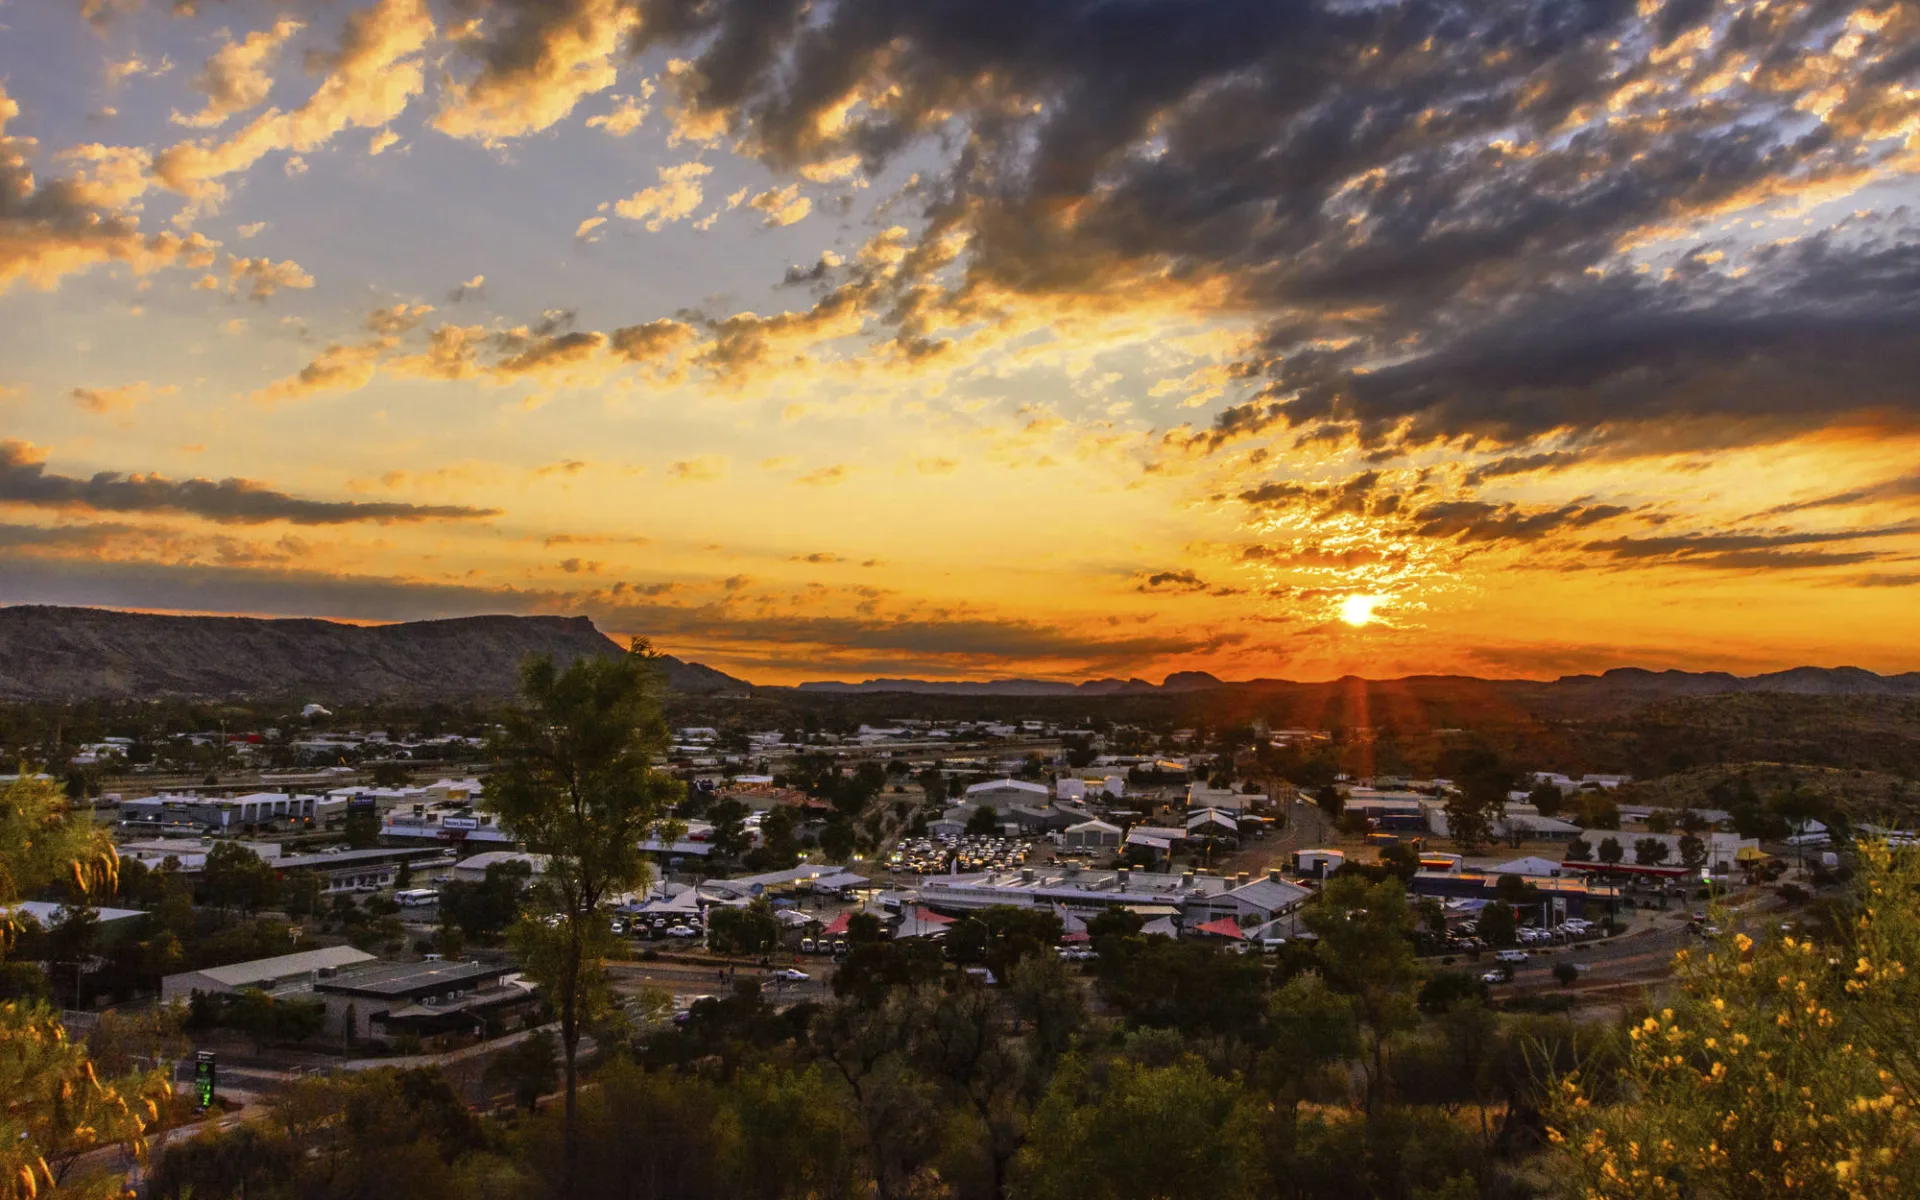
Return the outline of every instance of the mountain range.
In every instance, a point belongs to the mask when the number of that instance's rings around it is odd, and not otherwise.
[[[318,620],[158,615],[89,608],[17,606],[0,608],[0,699],[287,697],[326,702],[377,699],[467,699],[510,695],[516,689],[520,665],[529,655],[547,655],[564,664],[585,656],[622,654],[625,650],[584,617],[488,616],[364,626]],[[667,656],[660,660],[669,689],[692,694],[747,689],[750,685],[702,665]]]
[[[78,607],[0,606],[0,699],[297,697],[310,700],[453,699],[505,696],[515,691],[520,663],[530,655],[548,655],[565,664],[583,656],[624,652],[585,616],[486,616],[362,626],[320,620],[162,615]],[[1364,694],[1390,706],[1397,697],[1479,704],[1503,704],[1572,715],[1596,709],[1615,710],[1672,699],[1743,693],[1920,698],[1920,671],[1886,676],[1853,667],[1802,667],[1759,675],[1624,668],[1548,681],[1429,675],[1371,682],[1355,677],[1308,683],[1271,679],[1228,682],[1202,671],[1175,672],[1156,684],[1140,679],[1105,678],[1077,683],[1017,678],[977,682],[882,678],[857,682],[810,681],[782,691],[804,696],[904,694],[988,697],[1129,697],[1219,695],[1222,699],[1294,696],[1310,707]],[[669,688],[687,695],[752,691],[753,684],[698,663],[664,655],[660,660]]]

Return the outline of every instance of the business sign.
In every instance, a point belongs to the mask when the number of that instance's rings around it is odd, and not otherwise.
[[[450,816],[442,819],[440,823],[443,829],[454,830],[478,830],[480,823],[478,817],[458,817]]]
[[[347,811],[350,815],[362,813],[372,813],[377,811],[377,799],[370,795],[356,795],[349,797],[347,804]]]
[[[199,1105],[203,1108],[209,1108],[213,1105],[216,1094],[216,1064],[214,1051],[197,1051],[195,1057],[195,1091]]]

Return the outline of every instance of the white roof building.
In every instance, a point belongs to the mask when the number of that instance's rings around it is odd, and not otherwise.
[[[332,946],[281,956],[169,975],[162,979],[161,1001],[165,1003],[187,999],[196,992],[223,996],[256,988],[277,994],[310,990],[315,982],[331,976],[343,968],[374,961],[376,956],[349,946]]]

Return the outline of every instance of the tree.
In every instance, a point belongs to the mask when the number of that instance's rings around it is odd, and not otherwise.
[[[1673,825],[1672,815],[1663,809],[1655,809],[1649,813],[1646,823],[1650,832],[1663,834],[1670,832]]]
[[[1671,847],[1663,840],[1650,837],[1644,837],[1637,840],[1634,845],[1635,861],[1638,865],[1649,866],[1656,866],[1668,859],[1671,853]]]
[[[713,906],[708,913],[709,946],[715,951],[723,954],[756,955],[769,951],[778,943],[780,927],[771,907],[764,898],[756,898],[743,908],[734,908],[722,905]]]
[[[1708,849],[1705,841],[1691,832],[1682,836],[1678,841],[1681,864],[1690,870],[1697,870],[1704,866],[1708,859]]]
[[[1370,1112],[1386,1102],[1390,1086],[1388,1075],[1389,1045],[1395,1036],[1418,1020],[1411,993],[1419,972],[1411,942],[1413,919],[1402,884],[1394,877],[1372,885],[1361,876],[1338,876],[1324,887],[1320,903],[1305,910],[1307,927],[1320,938],[1314,951],[1328,983],[1354,997],[1356,1011],[1369,1035],[1368,1102]]]
[[[486,780],[484,803],[515,838],[550,861],[529,892],[535,912],[553,920],[523,919],[516,928],[516,941],[529,975],[539,982],[559,1015],[564,1066],[565,1156],[562,1196],[573,1197],[578,1157],[576,1130],[577,1050],[584,1023],[602,1008],[606,995],[601,957],[613,939],[604,907],[613,895],[641,887],[647,872],[638,844],[653,832],[684,791],[678,783],[651,770],[652,755],[665,753],[668,741],[656,691],[659,672],[647,642],[636,638],[628,654],[606,658],[584,657],[561,671],[548,657],[529,660],[522,673],[522,703],[507,714],[493,745],[496,767]]]
[[[486,1078],[490,1086],[505,1086],[512,1092],[516,1105],[532,1112],[540,1097],[554,1090],[560,1080],[556,1044],[552,1033],[546,1030],[537,1030],[499,1054],[487,1068]]]
[[[373,786],[381,788],[405,788],[412,784],[412,769],[407,763],[400,761],[384,761],[374,764],[371,774]]]
[[[274,903],[278,892],[278,878],[272,867],[251,850],[234,842],[222,841],[215,844],[207,854],[203,874],[208,902],[218,908],[256,913]]]
[[[1565,798],[1560,788],[1552,782],[1541,780],[1529,791],[1528,799],[1541,817],[1555,817],[1562,809]]]
[[[491,939],[504,931],[516,920],[521,896],[531,875],[531,865],[521,860],[504,860],[489,864],[482,880],[474,882],[455,880],[441,885],[438,909],[443,924],[452,923],[469,939]]]
[[[1444,806],[1450,839],[1465,852],[1473,853],[1486,844],[1492,836],[1494,813],[1485,801],[1462,792],[1455,792],[1449,796]]]
[[[1038,1200],[1156,1200],[1163,1197],[1207,1197],[1211,1200],[1248,1200],[1263,1193],[1265,1175],[1259,1153],[1259,1121],[1255,1105],[1238,1082],[1218,1077],[1189,1057],[1166,1067],[1146,1067],[1121,1058],[1098,1064],[1073,1059],[1063,1066],[1033,1118],[1032,1132],[1017,1161],[1020,1195]]]
[[[1609,835],[1600,842],[1597,852],[1598,861],[1603,864],[1610,865],[1618,865],[1624,860],[1625,852],[1619,840]]]
[[[1568,844],[1565,855],[1566,861],[1575,862],[1587,862],[1592,861],[1594,851],[1592,844],[1583,838],[1576,838]]]
[[[1478,936],[1489,945],[1500,948],[1509,947],[1517,942],[1517,925],[1512,908],[1507,902],[1489,903],[1482,911],[1478,923]]]
[[[1920,861],[1877,846],[1862,848],[1861,881],[1831,945],[1814,946],[1791,936],[1759,942],[1739,933],[1726,945],[1679,955],[1677,996],[1632,1027],[1620,1079],[1593,1071],[1564,1073],[1549,1113],[1549,1134],[1571,1194],[1609,1200],[1655,1195],[1713,1197],[1893,1197],[1920,1194],[1920,1157],[1910,1152],[1920,1125],[1920,1040],[1911,1021],[1920,981],[1906,965],[1920,960]]]
[[[1579,970],[1572,962],[1562,961],[1555,964],[1552,972],[1557,982],[1563,987],[1570,987],[1579,977]]]
[[[738,858],[750,845],[744,824],[750,810],[746,804],[732,797],[723,797],[711,806],[707,818],[713,826],[711,841],[716,854],[726,858]]]
[[[1314,794],[1316,804],[1329,819],[1339,819],[1344,809],[1344,796],[1331,782],[1319,787]]]
[[[163,1073],[134,1071],[102,1079],[84,1044],[68,1037],[56,1014],[35,1002],[16,1002],[0,1006],[0,1091],[10,1099],[0,1130],[0,1177],[11,1195],[29,1196],[44,1191],[83,1200],[123,1194],[122,1180],[104,1172],[69,1180],[68,1174],[86,1154],[119,1145],[144,1154],[145,1139],[172,1090]],[[0,797],[0,905],[8,905],[60,882],[77,903],[113,894],[117,862],[104,832],[95,828],[90,813],[75,814],[59,790],[24,767]],[[22,924],[10,912],[0,915],[0,948],[10,947]]]
[[[369,849],[377,846],[380,834],[380,822],[377,812],[370,810],[361,810],[348,813],[346,820],[344,830],[349,847],[353,849]]]
[[[318,873],[310,869],[300,868],[288,872],[280,881],[281,902],[289,917],[311,917],[318,912],[324,887]]]
[[[1603,792],[1595,790],[1585,790],[1579,793],[1575,821],[1584,828],[1618,830],[1620,826],[1619,807],[1612,797]]]
[[[836,812],[824,825],[819,835],[820,850],[829,862],[844,862],[853,854],[855,846],[856,836],[852,823],[843,815]]]
[[[992,806],[983,804],[975,809],[968,819],[965,830],[968,835],[979,836],[994,836],[1000,833],[1000,817]]]

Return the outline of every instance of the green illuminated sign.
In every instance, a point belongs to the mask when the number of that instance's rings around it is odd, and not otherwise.
[[[209,1108],[213,1105],[216,1093],[216,1071],[215,1054],[210,1051],[200,1051],[196,1053],[195,1090],[201,1108]]]

